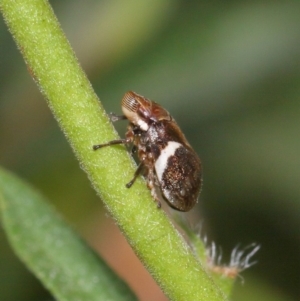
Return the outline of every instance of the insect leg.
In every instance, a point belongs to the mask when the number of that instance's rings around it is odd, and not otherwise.
[[[115,122],[119,120],[125,120],[128,118],[124,115],[117,115],[114,113],[109,113],[109,117],[112,122]]]
[[[157,208],[161,208],[161,204],[159,194],[158,196],[158,191],[157,187],[159,187],[156,176],[155,175],[153,171],[154,170],[149,169],[149,171],[147,177],[147,185],[150,190],[151,190],[151,194],[154,199],[157,203]]]
[[[113,140],[107,143],[97,145],[93,145],[93,149],[96,150],[103,147],[108,146],[114,145],[117,144],[127,144],[131,142],[131,139],[127,138],[125,139],[123,139]]]
[[[137,149],[138,148],[134,145],[131,150],[130,154],[133,155],[136,153]]]
[[[134,176],[132,180],[126,184],[126,187],[129,188],[133,185],[138,176],[140,175],[144,168],[144,165],[142,161],[138,166],[134,174]]]

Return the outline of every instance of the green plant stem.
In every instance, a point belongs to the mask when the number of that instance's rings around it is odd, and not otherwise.
[[[47,1],[43,0],[0,0],[0,8],[7,24],[26,62],[30,73],[36,81],[40,89],[46,98],[53,113],[70,143],[82,167],[88,175],[94,187],[133,248],[136,253],[170,299],[187,301],[204,300],[216,301],[225,300],[223,294],[203,270],[183,240],[166,217],[162,210],[158,210],[150,195],[142,179],[138,179],[131,189],[126,189],[124,184],[133,176],[134,166],[124,148],[119,146],[102,149],[94,153],[91,145],[109,141],[117,137],[91,86],[79,65]]]

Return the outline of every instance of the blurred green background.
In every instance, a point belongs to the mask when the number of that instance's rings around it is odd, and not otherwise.
[[[300,1],[225,1],[118,0],[102,1],[55,0],[51,4],[81,64],[108,112],[121,113],[120,100],[126,91],[133,90],[160,103],[170,111],[201,158],[204,170],[204,185],[197,211],[206,234],[222,248],[225,262],[233,248],[239,243],[243,246],[255,241],[262,246],[255,258],[259,263],[243,273],[244,283],[238,279],[232,300],[280,301],[299,300],[300,288],[300,100]],[[105,211],[87,179],[31,77],[2,19],[0,26],[0,164],[18,174],[41,190],[73,226],[126,278],[142,300],[166,300],[154,284],[141,283],[140,269],[135,272],[130,265],[133,256],[119,246],[126,244]],[[0,301],[51,300],[49,294],[14,255],[1,228],[0,231]],[[126,122],[115,125],[122,136],[125,132]]]

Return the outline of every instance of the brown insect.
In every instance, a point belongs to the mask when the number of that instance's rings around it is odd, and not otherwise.
[[[125,139],[114,140],[107,143],[93,146],[94,151],[108,145],[133,143],[132,153],[136,151],[140,162],[132,180],[126,184],[127,189],[131,187],[136,179],[140,174],[144,175],[147,180],[147,186],[151,189],[151,193],[160,206],[159,198],[160,194],[172,208],[181,211],[188,211],[196,204],[201,188],[201,162],[197,155],[188,142],[175,121],[167,111],[157,103],[146,98],[134,92],[130,91],[125,94],[122,100],[122,110],[124,115],[121,116],[111,115],[112,121],[127,119],[129,120],[129,124]]]

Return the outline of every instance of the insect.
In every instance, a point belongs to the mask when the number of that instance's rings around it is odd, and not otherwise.
[[[130,91],[124,95],[121,103],[122,109],[124,115],[118,116],[112,113],[111,120],[114,121],[128,119],[129,123],[127,131],[124,139],[114,140],[104,144],[94,145],[92,149],[96,150],[103,147],[118,144],[133,144],[132,153],[136,152],[140,162],[131,181],[126,184],[127,189],[131,187],[139,175],[144,175],[147,181],[147,185],[150,190],[152,195],[160,207],[160,196],[173,208],[180,211],[188,211],[196,204],[201,188],[201,162],[197,155],[188,142],[177,124],[168,111],[158,104],[134,92]]]

